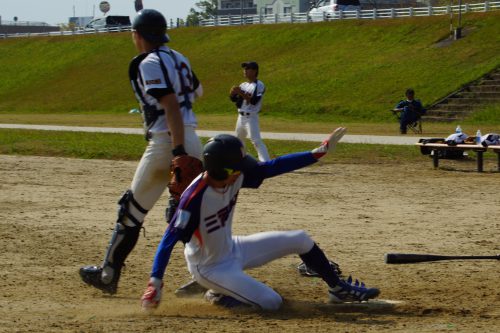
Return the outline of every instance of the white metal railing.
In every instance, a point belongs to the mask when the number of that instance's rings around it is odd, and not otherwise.
[[[376,19],[423,16],[444,15],[461,11],[462,13],[473,12],[483,12],[495,10],[500,10],[500,1],[486,1],[482,3],[466,4],[461,5],[433,7],[425,7],[393,8],[381,9],[374,9],[354,11],[339,11],[332,13],[300,13],[248,15],[236,15],[218,16],[210,19],[202,20],[200,26],[226,26],[235,25],[258,24],[289,23],[300,23],[328,21],[342,19]]]
[[[131,31],[131,26],[119,26],[117,27],[104,28],[98,29],[80,28],[76,28],[72,30],[65,30],[48,32],[32,33],[18,33],[0,34],[0,38],[26,37],[45,36],[67,36],[89,34],[94,34],[116,32],[124,32]],[[173,24],[168,26],[168,29],[173,29],[178,27]]]
[[[0,34],[0,38],[24,37],[41,36],[66,36],[88,34],[93,34],[115,32],[120,32],[131,31],[131,27],[130,26],[126,27],[119,27],[96,29],[80,29],[61,31],[44,32],[36,33],[24,33],[4,34]]]
[[[0,18],[0,25],[17,26],[50,26],[49,24],[45,22],[29,21],[9,21],[1,20],[1,16]]]

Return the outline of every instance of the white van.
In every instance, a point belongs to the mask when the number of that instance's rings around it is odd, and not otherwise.
[[[337,8],[336,0],[322,0],[312,6],[308,13],[309,18],[313,21],[322,21],[324,17],[329,18],[333,17]]]
[[[337,0],[322,0],[313,5],[308,14],[309,19],[313,21],[321,21],[325,18],[330,19],[335,17],[336,11],[338,15],[338,9],[346,8],[342,10],[347,10],[351,11],[360,10],[360,6],[351,5],[345,6],[341,6],[337,5]]]
[[[110,28],[116,28],[120,27],[123,28],[127,28],[131,26],[131,22],[129,16],[108,16],[100,18],[94,19],[86,25],[85,29],[94,29],[96,30]]]

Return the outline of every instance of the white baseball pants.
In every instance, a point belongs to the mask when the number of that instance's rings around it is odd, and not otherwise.
[[[232,297],[242,302],[267,310],[278,310],[282,303],[282,297],[270,287],[246,274],[242,271],[249,268],[261,266],[276,259],[292,254],[304,254],[310,251],[314,245],[314,241],[302,230],[295,231],[275,231],[259,233],[247,236],[233,236],[233,253],[229,253],[227,258],[219,263],[207,266],[194,265],[188,264],[188,268],[198,283],[207,288]]]
[[[152,208],[165,190],[170,179],[170,168],[172,157],[172,142],[168,133],[157,133],[152,136],[144,152],[137,168],[131,184],[131,189],[135,199],[144,209],[149,210]],[[202,159],[202,146],[193,126],[184,126],[185,138],[185,142],[184,146],[187,153],[191,156]],[[144,220],[145,214],[138,211],[134,205],[129,205],[129,209],[133,216],[140,221]],[[123,222],[127,225],[133,227],[134,225],[126,216]]]
[[[259,117],[258,113],[250,113],[250,115],[243,115],[239,114],[236,125],[236,135],[243,143],[248,135],[253,144],[257,152],[260,161],[269,161],[270,159],[267,148],[262,139],[260,134]]]

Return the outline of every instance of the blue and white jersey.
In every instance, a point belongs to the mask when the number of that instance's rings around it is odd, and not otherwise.
[[[179,206],[157,249],[151,276],[162,279],[173,248],[179,240],[185,243],[185,255],[187,262],[191,265],[207,266],[213,263],[219,263],[231,254],[233,245],[232,238],[232,225],[234,211],[240,188],[258,188],[262,183],[264,179],[272,177],[298,169],[314,163],[318,161],[311,152],[304,152],[285,155],[266,162],[261,162],[253,169],[241,174],[233,185],[223,188],[214,188],[208,185],[202,174],[196,178],[182,194]]]
[[[265,92],[265,87],[262,81],[257,80],[254,82],[244,82],[239,85],[242,91],[248,94],[252,95],[250,101],[243,100],[242,104],[238,110],[239,112],[252,113],[257,113],[261,111],[262,105],[262,99]]]
[[[202,95],[202,87],[192,70],[188,59],[180,53],[165,46],[161,47],[149,53],[139,65],[139,80],[136,81],[140,90],[136,93],[142,95],[139,99],[142,109],[146,105],[152,106],[158,110],[163,110],[162,106],[158,101],[161,97],[170,93],[175,93],[180,106],[184,124],[196,127],[197,123],[192,107],[195,97]],[[165,120],[165,115],[161,115],[149,131],[153,133],[168,132],[168,126]]]
[[[188,243],[186,243],[185,250],[185,255],[186,259],[190,264],[201,265],[208,265],[222,261],[232,250],[232,226],[233,216],[239,190],[242,186],[244,176],[242,173],[234,184],[223,189],[214,188],[207,185],[205,181],[199,177],[186,192],[188,198],[185,204],[179,211],[175,224],[176,228],[179,228],[190,223],[198,226]]]

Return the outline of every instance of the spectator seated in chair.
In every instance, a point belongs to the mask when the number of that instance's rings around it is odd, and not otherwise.
[[[426,109],[424,109],[420,101],[414,98],[415,93],[413,89],[410,88],[406,90],[406,99],[399,102],[393,110],[394,113],[397,114],[400,122],[400,134],[407,134],[407,128],[413,125],[420,120],[421,116],[426,113]]]

